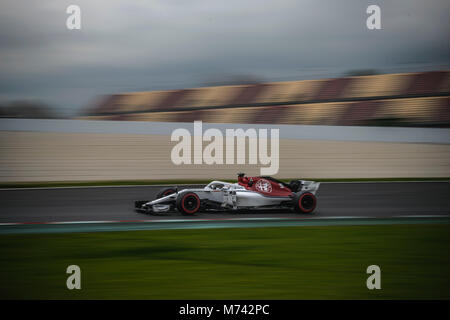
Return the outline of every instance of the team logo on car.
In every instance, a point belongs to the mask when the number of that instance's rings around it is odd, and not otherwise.
[[[271,193],[272,191],[272,187],[271,183],[267,180],[263,179],[261,179],[257,181],[255,187],[258,191],[266,193]]]

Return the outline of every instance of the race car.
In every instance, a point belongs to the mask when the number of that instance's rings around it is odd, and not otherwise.
[[[293,180],[289,184],[268,176],[246,177],[244,173],[238,173],[238,183],[231,183],[220,181],[212,181],[203,188],[195,189],[183,189],[179,191],[177,187],[168,187],[161,190],[157,195],[156,199],[152,201],[144,200],[135,201],[135,207],[136,211],[149,214],[174,211],[186,215],[192,215],[202,211],[222,211],[284,209],[290,209],[300,213],[312,213],[316,207],[317,203],[316,195],[320,182],[301,180]]]

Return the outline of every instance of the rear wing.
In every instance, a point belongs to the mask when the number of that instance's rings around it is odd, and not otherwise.
[[[305,180],[301,180],[302,186],[301,191],[304,192],[309,192],[315,195],[315,194],[319,188],[320,184],[320,182],[310,181]]]

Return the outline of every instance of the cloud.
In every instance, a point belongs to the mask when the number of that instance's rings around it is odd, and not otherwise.
[[[450,3],[445,0],[422,1],[418,0],[376,1],[288,0],[210,1],[204,0],[184,1],[178,0],[144,1],[115,0],[75,1],[82,9],[82,31],[72,31],[65,29],[66,9],[73,1],[43,1],[7,0],[0,3],[0,98],[7,99],[25,97],[42,99],[62,108],[72,109],[82,106],[99,94],[132,90],[168,89],[196,86],[213,75],[224,74],[251,74],[275,81],[336,76],[350,69],[365,68],[410,71],[450,66],[449,21]],[[369,4],[379,4],[382,14],[382,31],[368,31],[365,25],[366,15],[365,10]]]

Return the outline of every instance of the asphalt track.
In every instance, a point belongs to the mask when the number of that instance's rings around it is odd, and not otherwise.
[[[192,217],[181,216],[177,213],[166,213],[158,216],[135,213],[133,207],[134,200],[154,199],[156,194],[161,187],[155,186],[94,187],[15,189],[0,189],[0,224],[5,225],[14,223],[21,224],[51,223],[58,222],[137,222],[141,221],[150,222],[187,219],[198,221],[202,219],[221,221],[232,219],[245,220],[259,218],[264,222],[273,218],[311,219],[362,218],[378,218],[437,217],[450,218],[450,182],[378,182],[374,183],[322,183],[318,192],[318,207],[313,215],[301,215],[288,211],[283,212],[227,213],[200,213]]]

